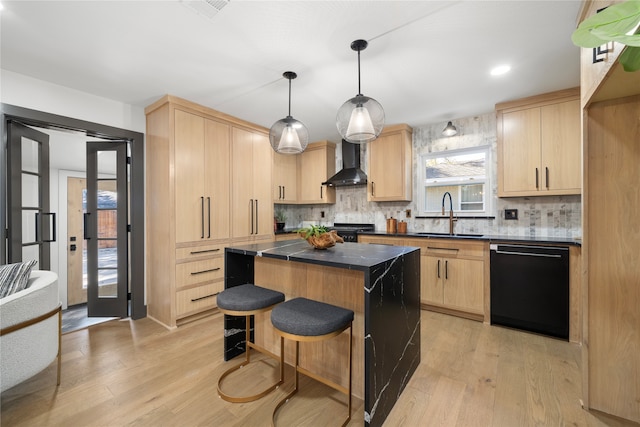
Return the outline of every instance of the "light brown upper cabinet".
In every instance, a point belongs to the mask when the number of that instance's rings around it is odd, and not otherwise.
[[[386,126],[377,139],[369,143],[367,147],[369,168],[368,175],[367,197],[368,201],[411,201],[412,197],[412,128],[405,124]]]
[[[304,152],[298,155],[298,203],[305,204],[314,204],[335,203],[335,188],[331,187],[323,186],[322,183],[335,174],[335,143],[328,141],[320,141],[309,144]]]
[[[232,239],[245,240],[263,240],[272,238],[274,225],[271,177],[272,169],[272,150],[267,135],[246,129],[234,127],[232,131],[231,206],[233,214],[231,220]]]
[[[298,155],[274,153],[273,172],[273,201],[277,204],[294,204],[297,200],[297,171]]]
[[[580,92],[578,87],[496,105],[497,115],[498,159],[498,197],[521,196],[564,195],[581,194],[581,137]]]
[[[273,202],[277,204],[328,204],[335,203],[335,188],[321,185],[335,174],[335,153],[336,143],[324,140],[310,143],[303,153],[293,155],[273,154],[273,174],[274,178],[272,190]]]

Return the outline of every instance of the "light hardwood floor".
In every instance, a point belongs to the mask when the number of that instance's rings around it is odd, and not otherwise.
[[[283,386],[257,402],[234,404],[219,399],[216,390],[217,377],[231,364],[222,362],[222,315],[216,315],[170,331],[148,319],[136,321],[116,320],[64,335],[63,346],[62,384],[55,388],[55,362],[42,373],[2,394],[0,424],[5,426],[269,426],[273,407],[292,386],[292,371],[287,369],[287,380]],[[422,311],[422,361],[384,426],[634,426],[601,414],[584,411],[581,407],[580,347],[566,342],[435,313]],[[324,386],[301,377],[301,393],[281,410],[278,420],[284,426],[300,425],[321,426],[337,424],[344,414],[343,395],[336,392],[329,399],[320,397],[332,392]],[[268,382],[274,364],[270,359],[239,371],[241,375]],[[363,402],[355,399],[351,426],[363,425]],[[226,390],[247,385],[247,380],[224,384]]]

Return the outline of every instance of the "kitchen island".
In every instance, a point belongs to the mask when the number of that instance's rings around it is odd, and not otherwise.
[[[352,309],[355,314],[353,326],[353,375],[352,384],[354,397],[364,399],[365,425],[381,426],[420,362],[420,249],[415,247],[409,247],[344,243],[325,250],[315,250],[303,240],[264,243],[230,247],[225,248],[225,288],[251,283],[284,292],[287,299],[301,296]],[[301,362],[307,369],[347,386],[348,334],[343,334],[335,339],[301,346]],[[225,316],[225,361],[244,351],[244,317]],[[267,314],[255,316],[255,341],[278,355],[278,341]],[[293,343],[288,342],[285,351],[287,363],[293,364]]]

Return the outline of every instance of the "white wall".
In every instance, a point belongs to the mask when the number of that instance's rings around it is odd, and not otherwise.
[[[3,103],[97,123],[144,133],[145,129],[145,121],[144,108],[123,103],[33,78],[28,76],[1,69],[0,74],[0,101]]]

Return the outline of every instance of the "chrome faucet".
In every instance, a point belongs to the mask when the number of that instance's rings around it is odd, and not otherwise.
[[[452,197],[450,193],[449,192],[445,192],[443,196],[442,203],[442,213],[444,216],[445,212],[445,199],[447,195],[449,196],[449,200],[450,204],[449,209],[449,234],[453,236],[454,225],[454,221],[457,221],[457,217],[456,219],[454,219],[453,214]]]

